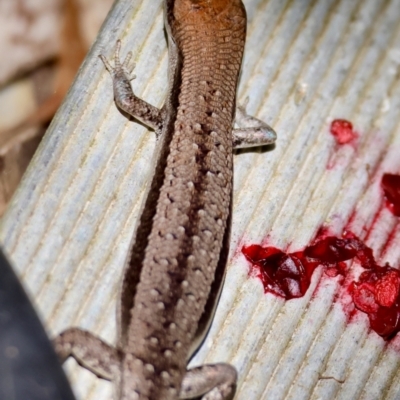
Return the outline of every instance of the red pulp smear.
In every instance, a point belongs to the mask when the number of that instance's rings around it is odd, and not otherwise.
[[[382,178],[381,182],[381,186],[383,189],[386,198],[389,204],[390,208],[394,215],[400,216],[400,175],[385,173]]]
[[[331,134],[335,137],[336,142],[340,145],[349,143],[358,137],[358,134],[353,130],[353,126],[351,122],[343,119],[336,119],[331,122],[330,130]]]
[[[316,267],[322,265],[328,277],[347,274],[348,270],[345,261],[357,258],[364,270],[357,282],[351,282],[349,289],[355,307],[368,315],[371,328],[385,339],[391,339],[400,329],[400,271],[386,265],[382,267],[377,264],[373,256],[372,250],[353,234],[348,233],[342,238],[329,236],[317,241],[312,245],[306,247],[303,251],[292,253],[286,253],[274,247],[264,247],[257,245],[244,246],[241,251],[251,263],[250,274],[260,278],[264,286],[264,290],[288,300],[304,296],[309,287],[312,275]]]

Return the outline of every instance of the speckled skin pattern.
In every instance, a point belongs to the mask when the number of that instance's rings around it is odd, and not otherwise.
[[[133,374],[126,377],[126,384],[138,388],[144,398],[175,399],[185,372],[189,349],[196,333],[198,322],[204,310],[219,258],[230,209],[232,186],[232,123],[234,116],[236,88],[244,47],[246,20],[244,7],[240,1],[190,1],[180,0],[174,2],[174,8],[169,8],[168,17],[172,33],[182,57],[181,82],[176,119],[162,185],[151,232],[146,250],[127,335],[127,343],[131,357],[125,357],[123,363],[129,364],[125,371],[133,370]],[[142,387],[146,380],[148,389]]]

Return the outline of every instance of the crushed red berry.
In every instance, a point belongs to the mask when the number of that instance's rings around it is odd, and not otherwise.
[[[357,133],[353,130],[353,126],[351,122],[343,119],[336,119],[331,122],[330,131],[334,137],[337,143],[341,145],[349,143],[358,137]]]
[[[383,176],[381,182],[381,187],[382,187],[389,206],[394,215],[400,216],[400,175],[386,173]]]
[[[256,245],[252,245],[247,247],[243,247],[242,251],[246,257],[252,264],[254,269],[253,273],[260,278],[266,291],[287,299],[302,297],[308,289],[313,270],[314,263],[309,263],[302,253],[297,253],[287,254],[277,248],[271,247],[263,247]]]
[[[383,267],[379,266],[374,259],[372,249],[351,233],[347,233],[341,238],[327,236],[311,245],[306,247],[303,252],[287,253],[275,247],[265,247],[254,245],[243,247],[242,252],[252,265],[251,272],[262,280],[265,292],[270,292],[287,300],[304,296],[310,285],[312,275],[316,267],[322,265],[325,269],[325,274],[330,277],[347,274],[348,268],[345,262],[356,257],[364,270],[359,277],[358,281],[350,283],[349,290],[356,308],[368,315],[371,328],[380,335],[386,339],[393,337],[400,329],[400,271],[387,265]]]
[[[386,339],[390,339],[394,337],[400,329],[400,316],[399,309],[400,305],[398,301],[395,306],[391,307],[379,307],[377,312],[368,314],[371,329],[373,330],[381,336]]]
[[[358,251],[358,244],[356,240],[352,239],[340,239],[336,237],[327,237],[323,240],[321,240],[315,244],[306,248],[304,252],[308,256],[316,259],[324,263],[335,263],[348,260],[356,256]]]

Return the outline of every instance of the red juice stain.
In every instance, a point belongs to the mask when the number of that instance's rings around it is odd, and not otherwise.
[[[390,208],[393,214],[400,217],[400,175],[385,173],[382,178],[381,182],[381,186],[383,189],[386,198]]]
[[[386,340],[395,336],[400,329],[400,271],[386,265],[382,267],[377,264],[372,251],[365,243],[351,233],[345,233],[342,238],[327,236],[306,247],[303,251],[288,253],[274,247],[264,247],[257,245],[243,246],[242,252],[251,264],[250,275],[256,276],[262,281],[265,291],[288,300],[304,296],[310,285],[312,275],[317,266],[323,266],[328,277],[334,277],[338,275],[346,276],[348,272],[346,261],[357,258],[364,270],[357,281],[350,282],[349,290],[354,306],[360,311],[366,313],[369,319],[371,328]]]
[[[340,145],[346,144],[351,142],[357,138],[358,134],[354,131],[353,126],[351,122],[343,119],[336,119],[332,121],[330,128],[330,132],[334,137],[337,143]]]

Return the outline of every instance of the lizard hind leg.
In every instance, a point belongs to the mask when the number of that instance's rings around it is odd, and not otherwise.
[[[100,339],[89,332],[76,328],[70,328],[63,332],[53,340],[53,346],[61,362],[63,362],[71,355],[79,364],[93,373],[100,378],[113,381],[118,380],[122,353],[115,348],[107,344]]]
[[[230,399],[233,397],[236,385],[237,377],[237,373],[235,368],[229,364],[223,363],[219,363],[217,364],[209,364],[201,366],[188,370],[182,381],[181,389],[179,397],[181,399],[187,399],[196,398],[202,395],[201,400],[225,400]]]

